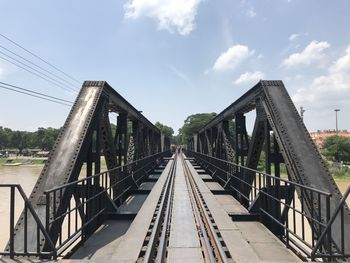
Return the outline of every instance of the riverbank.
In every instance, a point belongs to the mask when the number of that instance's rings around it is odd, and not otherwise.
[[[45,163],[47,159],[48,158],[44,158],[38,157],[39,158],[28,157],[18,156],[20,157],[15,157],[1,158],[0,161],[0,165],[3,166],[29,166],[27,165],[34,166],[43,166]]]
[[[16,156],[14,157],[0,158],[0,166],[5,166],[9,167],[14,166],[35,166],[42,167],[44,166],[46,161],[47,161],[47,158],[43,157],[32,157]],[[106,168],[106,163],[104,158],[101,158],[101,166],[102,168]]]

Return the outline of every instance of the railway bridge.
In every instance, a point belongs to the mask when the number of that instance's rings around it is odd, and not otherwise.
[[[350,188],[342,195],[336,185],[326,165],[309,135],[282,82],[278,81],[261,81],[225,109],[196,133],[188,144],[174,151],[170,150],[170,140],[165,136],[133,106],[104,81],[85,81],[31,194],[28,198],[19,184],[0,185],[9,189],[10,210],[9,217],[9,241],[1,253],[3,261],[15,259],[36,261],[40,260],[122,262],[253,262],[345,261],[350,259],[350,212],[346,202]],[[246,127],[246,114],[254,110],[256,117],[252,134],[248,134]],[[112,129],[109,117],[110,112],[118,114],[116,129]],[[17,218],[14,209],[19,205],[23,205],[23,211]],[[101,169],[101,161],[104,157],[107,169]]]

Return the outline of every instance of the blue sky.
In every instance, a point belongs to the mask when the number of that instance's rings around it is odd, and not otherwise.
[[[207,0],[135,0],[113,1],[58,1],[36,0],[30,1],[0,0],[0,33],[8,37],[47,60],[79,80],[105,80],[138,109],[152,122],[159,121],[178,130],[188,115],[203,112],[220,112],[250,88],[260,79],[279,79],[283,80],[297,107],[303,106],[305,110],[305,124],[310,131],[336,128],[334,108],[339,108],[339,129],[350,129],[350,0],[329,1],[323,0],[261,0],[257,1]],[[0,89],[0,125],[20,130],[35,130],[40,126],[61,127],[70,108]],[[0,58],[0,81],[5,82],[73,101],[76,95],[51,84],[5,61]],[[48,69],[46,65],[0,37],[1,45]]]

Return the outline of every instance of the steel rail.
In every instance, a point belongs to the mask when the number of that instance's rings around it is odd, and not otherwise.
[[[200,209],[198,207],[196,197],[194,194],[194,190],[190,181],[186,168],[184,169],[186,177],[186,183],[191,191],[189,191],[190,199],[193,211],[197,226],[199,226],[200,231],[199,232],[199,236],[202,241],[202,249],[205,256],[205,259],[209,259],[209,262],[216,262],[216,261],[213,249],[210,242],[210,239],[207,232],[206,228],[205,223],[203,220]],[[205,250],[203,250],[203,247],[205,247]]]
[[[166,251],[166,246],[168,234],[168,225],[170,221],[171,200],[172,198],[173,190],[172,192],[174,177],[175,177],[177,157],[175,155],[173,163],[162,191],[160,203],[155,222],[154,223],[145,254],[143,257],[143,262],[154,262],[155,256],[157,262],[163,262],[165,257]]]
[[[176,166],[177,158],[175,154],[174,164],[174,168],[172,172],[172,176],[170,184],[170,191],[168,196],[167,199],[166,209],[164,218],[162,226],[161,235],[159,239],[159,243],[157,251],[157,256],[155,261],[160,263],[165,261],[166,249],[170,231],[170,226],[172,210],[173,205],[174,189],[174,180],[176,172]]]
[[[182,163],[183,161],[185,174],[190,186],[191,190],[190,192],[194,199],[193,206],[195,209],[195,211],[200,213],[198,217],[200,220],[200,224],[204,224],[205,231],[203,231],[201,226],[201,231],[206,241],[207,238],[204,236],[207,236],[210,243],[212,247],[207,246],[207,241],[205,242],[207,247],[210,260],[210,262],[230,262],[225,252],[222,244],[218,237],[213,225],[206,210],[204,202],[201,198],[200,193],[189,168],[182,154],[181,159]]]

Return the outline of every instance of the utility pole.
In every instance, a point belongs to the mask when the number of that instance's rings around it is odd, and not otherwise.
[[[300,108],[300,115],[303,122],[304,120],[304,113],[305,111],[302,105]]]
[[[337,115],[340,110],[341,109],[336,109],[334,110],[336,114],[336,134],[338,134],[338,122]]]

